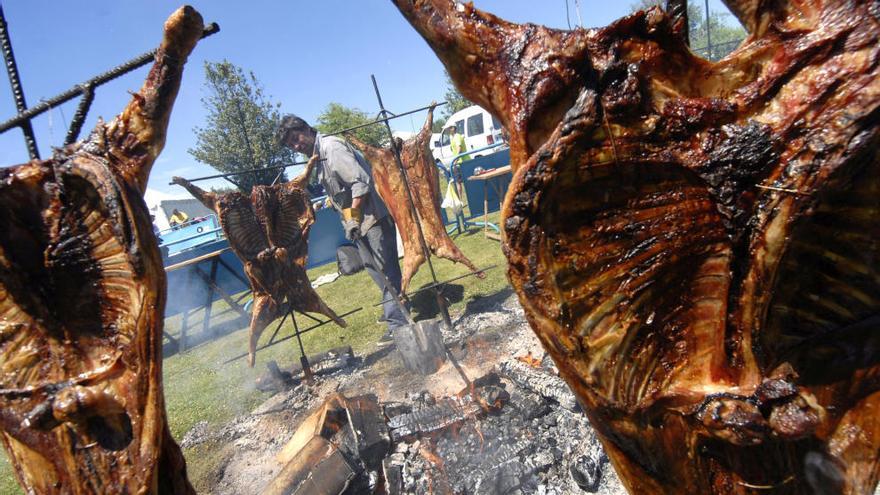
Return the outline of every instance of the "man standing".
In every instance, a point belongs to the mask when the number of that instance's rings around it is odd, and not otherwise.
[[[323,136],[301,118],[288,114],[283,117],[276,135],[279,142],[299,153],[319,157],[316,166],[317,178],[324,188],[333,207],[340,213],[346,238],[355,243],[365,263],[365,268],[382,292],[384,319],[389,327],[382,340],[389,339],[394,328],[407,324],[406,318],[394,300],[393,294],[386,288],[385,278],[389,281],[393,290],[399,293],[401,286],[401,274],[396,243],[396,229],[384,203],[374,188],[371,166],[368,161],[345,140],[336,136]]]

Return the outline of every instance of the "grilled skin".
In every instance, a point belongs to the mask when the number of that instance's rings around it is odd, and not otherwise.
[[[253,294],[253,304],[249,343],[249,366],[254,367],[257,342],[267,326],[285,312],[285,299],[291,310],[320,313],[329,317],[343,328],[347,323],[327,306],[311,286],[305,269],[308,247],[308,234],[315,217],[305,185],[315,161],[311,159],[304,173],[292,181],[274,186],[254,186],[250,199],[239,192],[220,194],[205,191],[179,177],[174,177],[172,182],[182,186],[208,208],[215,211],[232,250],[243,263]]]
[[[460,250],[450,238],[440,215],[440,198],[439,173],[429,147],[432,131],[434,107],[430,107],[424,126],[418,134],[403,142],[401,146],[401,159],[406,171],[415,206],[428,249],[432,254],[464,265],[473,271],[477,271],[476,267]],[[362,142],[353,136],[346,136],[363,153],[373,167],[373,175],[377,190],[388,208],[402,239],[404,250],[402,278],[402,292],[406,293],[411,279],[426,260],[420,244],[416,222],[409,205],[403,177],[399,170],[392,150],[388,148],[378,148]],[[479,273],[478,277],[483,278],[485,274]]]
[[[601,29],[561,31],[531,24],[515,24],[451,0],[394,0],[395,4],[438,54],[463,95],[494,113],[509,131],[515,175],[502,211],[510,278],[532,326],[584,406],[625,486],[633,493],[872,493],[877,483],[880,442],[880,224],[878,142],[880,3],[873,1],[730,0],[726,2],[750,32],[743,45],[715,64],[692,55],[682,34],[687,23],[657,8],[636,13]]]
[[[181,7],[165,23],[163,40],[147,79],[123,112],[108,124],[100,122],[86,140],[56,151],[52,158],[0,170],[0,437],[22,487],[29,493],[51,494],[156,493],[190,494],[184,460],[167,427],[161,379],[161,334],[166,293],[165,274],[143,195],[152,164],[164,146],[167,126],[186,60],[203,31],[202,17],[191,7]]]

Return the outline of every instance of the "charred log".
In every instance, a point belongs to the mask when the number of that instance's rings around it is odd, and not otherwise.
[[[428,406],[416,411],[391,418],[388,422],[392,440],[397,442],[410,438],[415,438],[435,432],[443,430],[468,419],[483,412],[482,404],[468,395],[461,398],[456,397],[444,398],[432,406]]]
[[[576,398],[570,389],[562,379],[542,369],[536,369],[517,360],[509,360],[499,364],[499,373],[504,376],[522,388],[528,390],[557,403],[561,406],[571,411],[579,410]]]

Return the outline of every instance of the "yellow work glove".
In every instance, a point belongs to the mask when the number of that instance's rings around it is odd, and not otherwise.
[[[359,224],[363,221],[363,212],[358,208],[351,208],[346,208],[342,210],[342,216],[345,221],[354,220]]]
[[[363,216],[359,208],[347,208],[342,210],[343,220],[343,227],[345,236],[348,240],[353,242],[361,237],[360,227],[363,217]]]

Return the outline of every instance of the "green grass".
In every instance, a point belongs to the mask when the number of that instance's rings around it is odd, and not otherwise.
[[[5,455],[0,456],[0,494],[16,494],[23,493],[17,483],[11,468]]]
[[[195,330],[201,328],[203,313],[198,311],[189,315],[191,341],[205,341],[181,354],[172,354],[163,361],[164,390],[169,423],[173,436],[179,440],[196,422],[207,421],[211,429],[250,410],[268,398],[269,394],[260,392],[254,388],[255,379],[266,371],[265,363],[273,359],[283,368],[300,361],[296,340],[292,339],[259,352],[256,365],[252,370],[244,358],[224,366],[225,360],[246,352],[248,339],[247,322],[235,322],[238,317],[222,300],[213,305],[212,327],[239,327],[228,333],[207,339]],[[339,314],[361,307],[365,309],[346,317],[348,328],[342,329],[331,323],[302,337],[306,353],[312,354],[343,345],[351,345],[357,355],[374,348],[385,327],[376,321],[381,315],[381,307],[374,307],[380,296],[379,290],[364,271],[353,276],[342,277],[317,289],[324,301]],[[505,261],[498,242],[484,237],[481,230],[474,229],[454,238],[457,245],[479,267],[497,264],[497,268],[488,271],[485,280],[469,277],[453,282],[454,287],[447,292],[454,300],[451,306],[452,314],[461,313],[469,301],[497,293],[508,287]],[[198,487],[205,487],[214,467],[223,458],[221,445],[205,445],[185,452],[191,481]],[[444,259],[432,258],[438,279],[443,280],[464,274],[468,269]],[[19,493],[10,467],[4,456],[0,461],[0,494]],[[431,283],[430,271],[425,263],[410,284],[411,290]],[[166,318],[166,331],[177,338],[180,334],[181,316]],[[308,271],[310,279],[337,270],[334,263]],[[293,324],[287,320],[276,338],[293,335]],[[260,344],[268,342],[276,323],[266,328]],[[302,330],[311,324],[307,318],[298,315],[297,322]],[[417,309],[433,307],[432,303],[424,305],[418,303],[422,298],[415,298]],[[498,222],[498,213],[489,216],[490,221]]]

